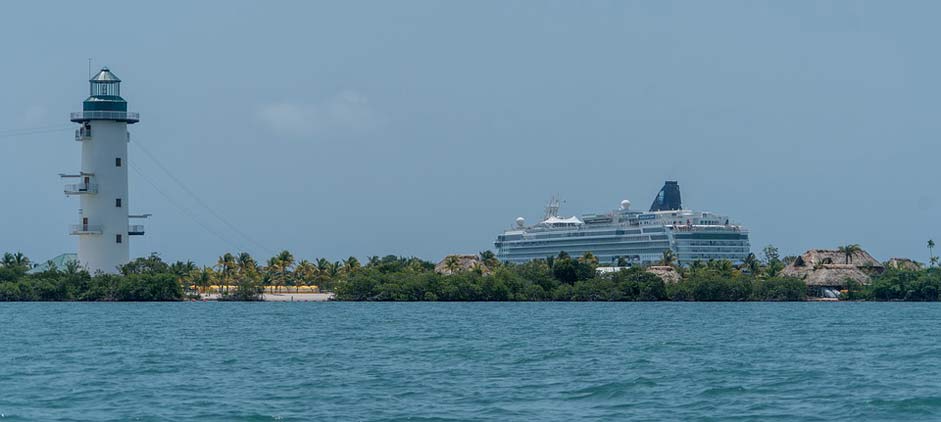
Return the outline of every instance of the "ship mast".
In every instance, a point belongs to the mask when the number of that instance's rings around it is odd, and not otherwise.
[[[558,212],[560,208],[560,200],[558,199],[558,195],[554,195],[549,201],[546,206],[545,211],[545,215],[544,220],[553,217],[558,217]]]

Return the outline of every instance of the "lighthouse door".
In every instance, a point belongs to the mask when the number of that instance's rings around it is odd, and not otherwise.
[[[88,219],[87,217],[83,217],[82,222],[83,227],[83,231],[87,231],[88,229]]]

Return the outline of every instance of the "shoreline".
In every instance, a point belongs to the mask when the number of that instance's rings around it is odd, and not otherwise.
[[[261,297],[261,301],[266,302],[325,302],[335,300],[335,293],[264,293]],[[200,301],[219,301],[220,295],[217,293],[202,294]]]

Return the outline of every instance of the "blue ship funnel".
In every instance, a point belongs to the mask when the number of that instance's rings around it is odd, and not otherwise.
[[[650,211],[663,211],[678,210],[682,209],[680,191],[677,181],[666,181],[664,185],[654,200],[650,208]]]

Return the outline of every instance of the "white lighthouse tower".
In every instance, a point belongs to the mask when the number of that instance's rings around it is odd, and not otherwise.
[[[72,225],[70,233],[79,237],[78,261],[91,272],[115,273],[120,265],[126,264],[129,260],[129,236],[144,235],[143,225],[129,225],[129,218],[145,218],[147,215],[129,215],[127,159],[128,143],[130,139],[127,125],[139,122],[139,114],[127,112],[127,103],[120,95],[120,81],[106,66],[90,79],[90,95],[83,103],[82,112],[71,113],[71,121],[82,125],[75,131],[75,140],[82,143],[81,171],[76,174],[64,174],[60,176],[78,180],[65,186],[65,194],[79,196],[81,205],[77,224]]]

